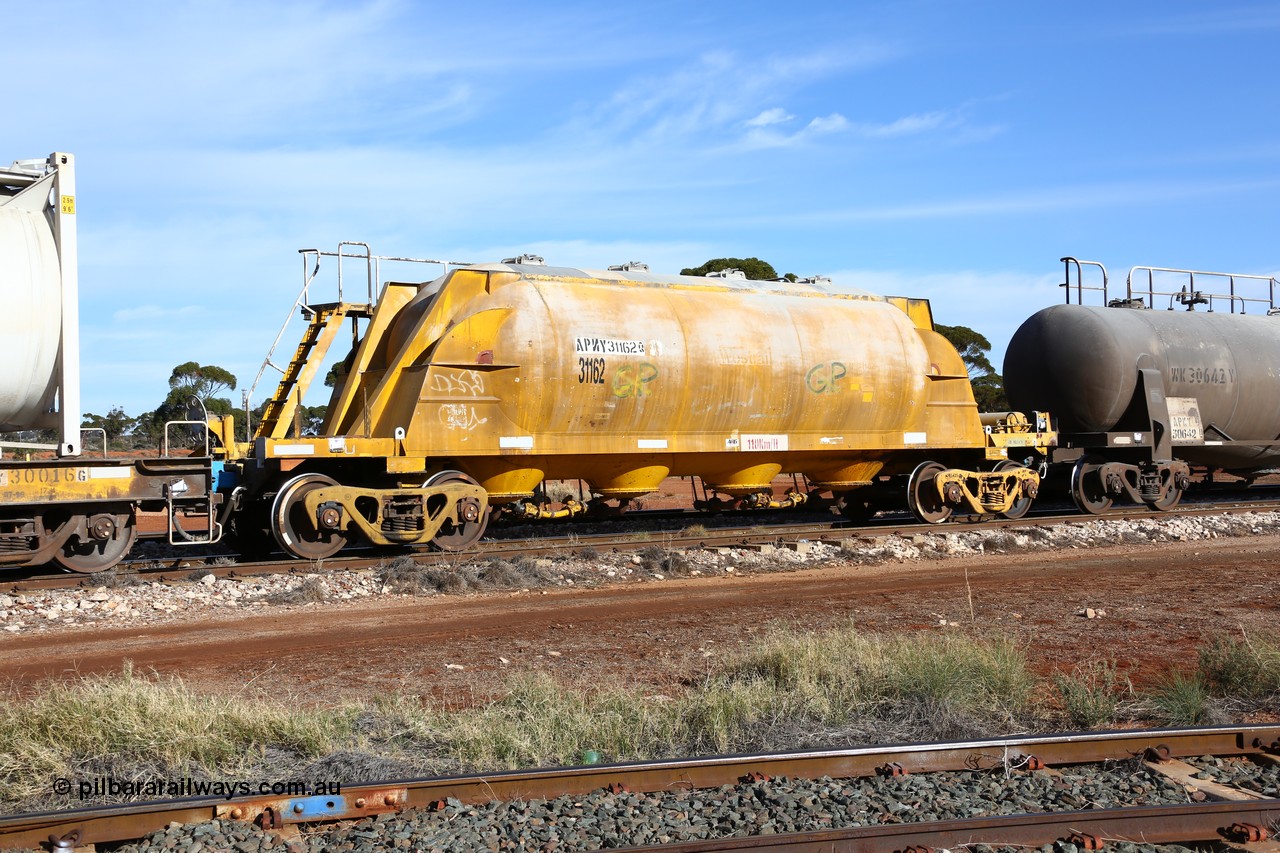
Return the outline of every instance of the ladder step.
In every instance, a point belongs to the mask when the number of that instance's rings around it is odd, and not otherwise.
[[[255,436],[273,435],[293,400],[294,390],[299,387],[311,361],[312,353],[322,340],[326,341],[321,349],[326,351],[338,330],[336,324],[341,322],[346,316],[369,316],[372,306],[350,305],[345,302],[306,307],[304,314],[311,314],[293,358],[283,370],[276,367],[282,374],[276,393],[264,405],[262,415]]]

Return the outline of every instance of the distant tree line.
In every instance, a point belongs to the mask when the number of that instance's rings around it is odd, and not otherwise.
[[[748,280],[775,280],[781,278],[785,278],[791,281],[797,281],[797,276],[793,273],[788,273],[783,276],[779,276],[774,267],[767,262],[755,257],[749,258],[720,258],[709,260],[700,266],[682,269],[680,275],[704,276],[712,272],[718,272],[729,269],[736,269],[742,271]]]
[[[168,391],[163,401],[154,409],[135,416],[129,414],[120,406],[112,406],[105,415],[89,412],[82,416],[82,429],[103,429],[107,437],[108,449],[112,451],[131,451],[154,450],[162,446],[166,422],[185,420],[200,420],[205,410],[212,415],[228,415],[240,410],[225,394],[237,388],[238,378],[225,368],[189,361],[173,368],[168,381]],[[302,406],[301,421],[304,436],[317,434],[327,406]],[[57,431],[50,429],[20,431],[7,434],[9,440],[52,444],[58,440]],[[254,424],[260,419],[266,402],[264,398],[252,411]],[[98,449],[98,438],[85,439],[90,451]],[[334,374],[331,370],[324,383],[333,386]],[[176,430],[171,436],[171,442],[179,440]],[[241,423],[236,431],[243,436]],[[195,399],[203,402],[203,412]]]

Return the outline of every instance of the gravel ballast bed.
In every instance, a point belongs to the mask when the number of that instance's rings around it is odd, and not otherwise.
[[[1194,778],[1208,780],[1273,798],[1280,797],[1280,765],[1256,763],[1245,758],[1220,758],[1211,756],[1184,759],[1189,764],[1201,770]]]
[[[1105,519],[1004,530],[956,530],[899,535],[867,535],[836,545],[811,541],[798,550],[725,548],[667,551],[658,545],[638,553],[584,553],[573,550],[553,559],[475,560],[447,568],[439,566],[416,567],[409,558],[399,558],[380,571],[323,571],[302,576],[274,575],[229,579],[194,571],[190,582],[160,583],[135,575],[116,576],[102,586],[0,595],[0,631],[15,634],[52,631],[94,625],[106,626],[178,621],[186,618],[268,612],[275,608],[320,607],[364,600],[515,589],[531,592],[661,580],[671,577],[728,576],[795,570],[834,562],[857,565],[930,561],[983,555],[1085,549],[1111,545],[1132,546],[1280,534],[1280,511],[1148,519]]]
[[[779,779],[707,790],[612,794],[602,791],[547,800],[506,801],[470,806],[451,799],[439,811],[412,811],[308,830],[297,849],[362,852],[394,849],[434,851],[579,850],[688,841],[730,836],[764,835],[1050,811],[1066,811],[1187,803],[1189,797],[1181,786],[1138,765],[1088,765],[1050,772],[964,772],[833,780]],[[284,845],[245,823],[218,821],[198,826],[173,826],[124,851],[281,850]]]

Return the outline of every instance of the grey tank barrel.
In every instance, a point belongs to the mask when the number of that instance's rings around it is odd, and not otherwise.
[[[1155,369],[1162,379],[1164,396],[1196,399],[1206,441],[1275,441],[1280,434],[1280,317],[1223,313],[1147,310],[1058,304],[1040,311],[1023,323],[1011,340],[1004,363],[1004,378],[1010,406],[1023,410],[1048,410],[1055,415],[1063,433],[1098,433],[1116,429],[1134,402],[1140,369]],[[1192,464],[1235,469],[1253,469],[1280,464],[1280,449],[1256,446],[1206,444],[1180,447],[1178,455]]]

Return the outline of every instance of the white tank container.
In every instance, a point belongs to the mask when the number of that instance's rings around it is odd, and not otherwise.
[[[56,151],[46,159],[16,161],[9,167],[0,169],[0,433],[48,427],[56,433],[56,452],[63,457],[80,455],[80,395],[76,203],[73,155]],[[22,447],[23,443],[0,442],[0,446]]]
[[[51,227],[43,212],[20,209],[13,205],[0,206],[0,303],[2,307],[4,331],[0,335],[0,431],[11,431],[58,426],[58,418],[52,411],[58,386],[59,351],[62,328],[62,288],[59,256]]]

